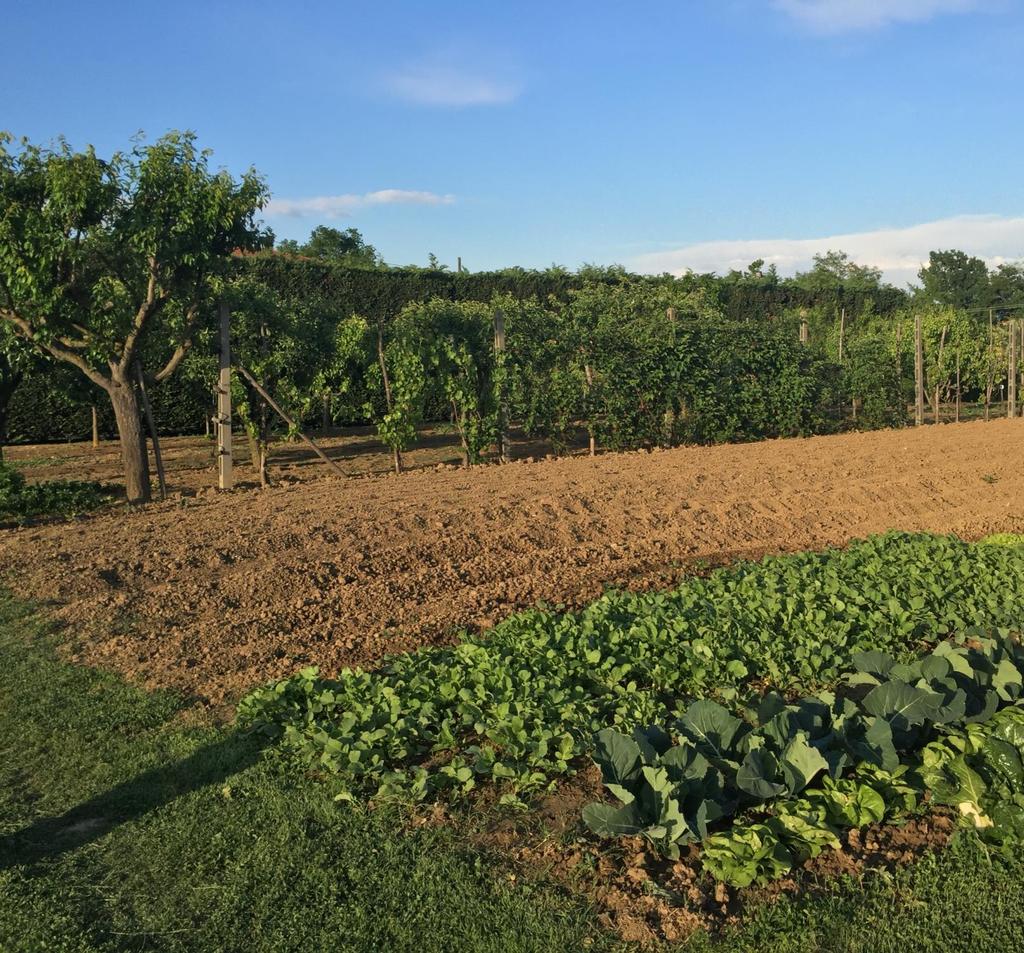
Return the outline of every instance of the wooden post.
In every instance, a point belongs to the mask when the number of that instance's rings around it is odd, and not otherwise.
[[[805,346],[809,344],[809,326],[806,319],[801,319],[799,331],[799,340],[801,344]]]
[[[915,336],[915,426],[922,426],[924,422],[924,391],[923,358],[923,335],[921,314],[916,314],[914,330]]]
[[[993,347],[993,311],[990,307],[988,318],[988,344],[986,354],[986,375],[985,398],[985,421],[990,421],[991,403],[991,399],[994,382]]]
[[[249,383],[292,430],[298,433],[301,439],[333,470],[342,477],[346,477],[344,471],[333,461],[329,459],[323,451],[298,425],[291,417],[287,415],[266,390],[244,366],[239,365],[238,370]]]
[[[675,348],[677,337],[677,331],[678,313],[676,307],[668,307],[666,310],[666,317],[669,323],[670,333],[670,338],[671,346]]]
[[[941,332],[936,371],[936,377],[933,398],[933,415],[935,424],[940,422],[940,385],[939,380],[943,366],[944,350],[947,333],[947,326],[944,325]]]
[[[231,395],[230,307],[222,300],[219,305],[220,337],[219,376],[217,394],[218,485],[221,490],[229,490],[234,488],[232,446],[232,418]]]
[[[1011,319],[1008,323],[1008,363],[1007,418],[1017,417],[1017,322]]]
[[[166,481],[157,431],[151,406],[145,386],[144,377],[140,362],[135,361],[136,374],[141,400],[151,439],[158,478],[160,497],[162,501],[166,499]]]
[[[379,364],[382,375],[387,410],[390,415],[393,408],[391,387],[385,357],[383,343],[383,320],[379,319],[378,324],[377,348]],[[403,469],[402,459],[400,451],[396,446],[393,450],[393,461],[396,474],[401,474]]]
[[[956,392],[955,415],[955,422],[960,423],[961,403],[961,355],[959,347],[956,356]]]
[[[844,357],[845,316],[845,307],[841,308],[838,348],[838,363],[842,364]]]
[[[593,368],[588,362],[584,367],[585,375],[588,391],[588,396],[594,382],[594,373]],[[588,428],[589,438],[589,456],[596,456],[596,443],[591,424]]]
[[[497,396],[498,408],[497,422],[499,458],[501,463],[508,463],[510,459],[510,452],[508,428],[508,417],[507,390],[505,378],[505,354],[506,346],[504,314],[501,309],[496,309],[494,315],[494,340],[495,364],[498,377],[498,392]]]
[[[99,443],[98,414],[95,403],[91,407],[92,439],[92,445],[93,449],[99,449]]]

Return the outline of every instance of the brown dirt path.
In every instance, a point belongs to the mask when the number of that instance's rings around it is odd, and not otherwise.
[[[219,704],[264,681],[313,663],[329,672],[400,650],[453,640],[459,627],[487,626],[509,612],[538,602],[581,604],[611,585],[652,586],[672,583],[693,561],[827,546],[890,528],[955,532],[971,538],[993,531],[1024,531],[1020,491],[1024,421],[996,421],[907,430],[580,458],[347,480],[328,478],[269,489],[169,501],[133,513],[107,512],[72,523],[0,531],[0,565],[16,594],[49,602],[57,618],[69,624],[70,657],[141,678],[148,686],[172,686]]]

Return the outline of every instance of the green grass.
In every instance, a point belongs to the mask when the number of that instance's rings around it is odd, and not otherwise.
[[[34,951],[403,951],[611,951],[620,946],[597,928],[595,911],[551,886],[514,883],[488,867],[454,828],[409,829],[396,809],[370,812],[356,805],[335,805],[319,782],[283,775],[271,760],[263,760],[254,742],[227,728],[196,727],[173,696],[140,692],[114,677],[57,661],[48,635],[24,607],[0,600],[0,952]],[[1024,862],[992,861],[971,840],[889,878],[869,875],[862,884],[836,883],[829,894],[796,902],[783,899],[754,910],[744,928],[719,940],[697,936],[686,949],[726,951],[965,951],[1014,950],[1024,945]]]

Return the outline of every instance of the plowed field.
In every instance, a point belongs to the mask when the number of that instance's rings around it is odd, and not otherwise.
[[[0,558],[7,584],[19,595],[45,601],[67,626],[69,655],[80,661],[115,669],[153,686],[172,686],[219,706],[256,684],[313,663],[330,672],[346,665],[371,664],[384,654],[454,640],[461,627],[487,627],[510,612],[541,601],[578,605],[593,598],[609,585],[643,587],[668,585],[698,562],[825,546],[891,528],[953,532],[970,538],[994,531],[1024,531],[1020,473],[1024,457],[1024,422],[1005,420],[898,431],[625,454],[350,479],[322,478],[273,488],[178,499],[133,512],[107,511],[73,523],[0,530]]]

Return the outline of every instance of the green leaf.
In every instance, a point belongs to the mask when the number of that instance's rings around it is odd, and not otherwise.
[[[768,800],[786,791],[786,785],[778,780],[779,764],[775,757],[766,749],[760,748],[751,751],[747,754],[736,775],[736,784],[739,789],[757,800]]]
[[[853,653],[852,660],[853,664],[858,672],[869,674],[880,679],[885,677],[894,664],[894,660],[886,653],[875,650]]]
[[[882,684],[871,690],[862,702],[864,710],[870,714],[884,719],[895,727],[904,728],[923,724],[936,713],[940,699],[935,693],[917,688],[899,681],[890,681]]]
[[[1000,661],[992,678],[992,688],[998,692],[1000,698],[1006,701],[1012,701],[1020,696],[1024,680],[1019,669],[1010,659],[1005,658]]]
[[[595,736],[594,760],[601,768],[604,780],[633,791],[641,778],[641,774],[644,764],[640,748],[633,739],[613,729],[604,729]]]
[[[691,704],[680,720],[679,729],[696,744],[698,748],[718,759],[728,759],[733,753],[734,746],[744,726],[743,722],[729,713],[721,706],[711,700],[702,700]]]
[[[987,764],[992,769],[1000,775],[1013,793],[1024,794],[1024,765],[1017,748],[1001,738],[994,736],[989,736],[985,741],[982,752]]]
[[[828,762],[817,749],[809,745],[804,734],[800,733],[790,741],[782,753],[781,766],[787,790],[791,795],[802,791],[819,772],[828,770]]]
[[[639,809],[636,804],[617,806],[600,803],[592,803],[585,806],[582,813],[583,820],[589,829],[600,836],[607,837],[634,836],[642,832],[647,825]]]

